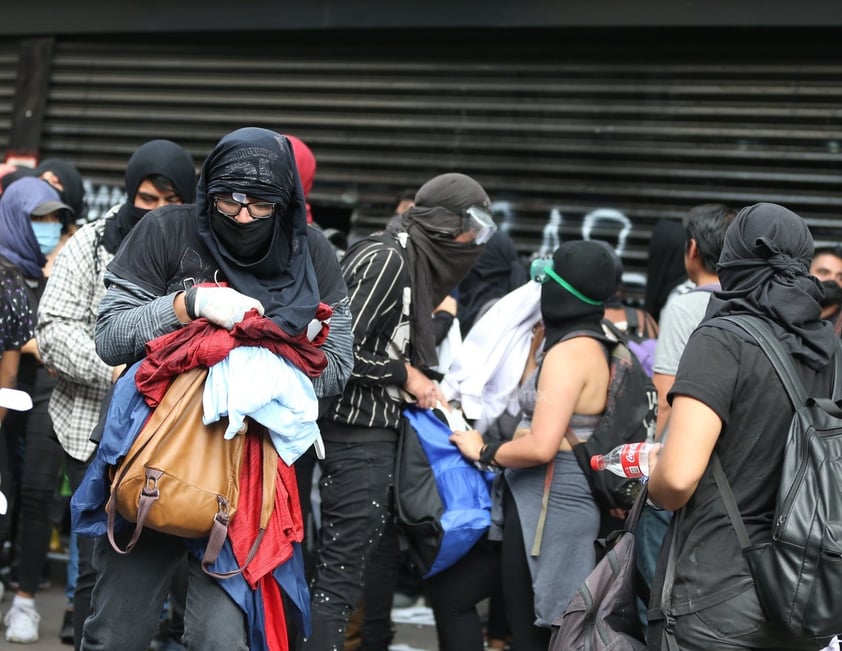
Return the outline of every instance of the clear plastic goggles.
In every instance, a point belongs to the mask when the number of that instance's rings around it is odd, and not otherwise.
[[[462,232],[466,233],[470,232],[474,234],[473,244],[477,245],[482,245],[488,242],[497,230],[497,227],[493,220],[491,213],[480,205],[472,205],[462,211],[463,219],[462,228]]]
[[[589,298],[580,292],[555,272],[552,258],[538,258],[533,260],[530,266],[530,278],[534,281],[542,284],[551,278],[563,288],[578,299],[583,302],[590,305],[598,306],[602,305],[602,302]]]

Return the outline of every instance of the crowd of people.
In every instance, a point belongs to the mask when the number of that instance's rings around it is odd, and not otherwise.
[[[564,241],[532,276],[511,239],[494,225],[490,196],[477,180],[460,172],[444,172],[403,193],[387,226],[340,249],[323,232],[307,199],[317,171],[315,155],[300,138],[250,126],[223,136],[198,166],[183,146],[165,139],[142,143],[126,163],[125,200],[100,219],[86,224],[81,176],[67,160],[48,160],[34,170],[16,169],[0,179],[0,385],[29,392],[34,406],[24,413],[0,408],[0,488],[11,502],[0,522],[8,596],[4,601],[5,639],[21,645],[39,640],[37,595],[54,526],[56,489],[66,475],[72,494],[73,523],[63,641],[86,651],[279,649],[387,651],[393,637],[391,606],[408,569],[394,510],[394,467],[403,409],[463,410],[471,429],[456,429],[449,440],[467,460],[494,472],[491,528],[456,561],[434,576],[407,580],[433,608],[440,650],[548,649],[552,627],[598,560],[593,542],[625,514],[600,509],[573,450],[592,435],[612,398],[609,347],[617,336],[653,344],[653,358],[642,359],[658,391],[658,416],[650,438],[665,445],[651,464],[649,498],[638,525],[638,567],[653,599],[640,607],[649,649],[718,649],[818,649],[824,641],[793,637],[764,615],[710,470],[717,449],[754,543],[768,538],[791,406],[761,350],[746,340],[704,324],[710,317],[746,313],[767,320],[814,392],[829,395],[842,324],[842,247],[815,245],[804,219],[782,206],[764,203],[739,208],[713,203],[689,206],[682,219],[661,221],[652,232],[646,298],[639,307],[623,296],[621,260],[604,241]],[[282,339],[292,374],[311,394],[318,441],[278,468],[294,468],[295,486],[277,480],[276,500],[291,499],[290,520],[280,525],[288,545],[274,538],[260,570],[229,581],[208,574],[198,545],[171,534],[146,530],[128,555],[118,551],[133,531],[105,536],[107,463],[94,434],[109,426],[131,437],[132,421],[113,408],[158,343],[206,327],[234,332],[257,324],[273,341]],[[227,379],[249,388],[281,381],[257,365]],[[666,589],[683,614],[668,623],[656,607]],[[666,546],[676,549],[674,575],[664,589]],[[262,421],[242,436],[271,432],[273,444],[285,436]],[[202,364],[191,348],[175,374]],[[455,336],[463,345],[453,358],[442,347]],[[313,521],[319,525],[310,546],[305,531]],[[488,599],[490,615],[481,618],[477,604]],[[316,468],[318,503],[311,503]]]

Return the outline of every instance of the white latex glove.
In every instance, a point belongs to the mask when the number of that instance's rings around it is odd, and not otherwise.
[[[198,318],[203,317],[216,324],[230,330],[239,322],[243,320],[245,313],[252,309],[257,309],[260,314],[264,315],[264,307],[259,301],[228,287],[193,287],[185,293],[185,304],[188,314],[192,318]]]

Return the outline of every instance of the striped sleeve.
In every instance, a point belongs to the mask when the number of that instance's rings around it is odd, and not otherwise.
[[[403,385],[406,381],[406,369],[403,361],[389,356],[382,342],[389,340],[400,319],[402,294],[405,283],[405,267],[403,259],[399,252],[374,241],[342,261],[343,273],[349,292],[354,342],[354,366],[352,374],[353,380],[366,386]]]

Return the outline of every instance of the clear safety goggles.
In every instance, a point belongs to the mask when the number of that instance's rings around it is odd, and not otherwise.
[[[530,266],[530,276],[533,281],[543,284],[551,278],[563,288],[578,299],[587,304],[597,306],[603,305],[601,301],[591,299],[580,292],[574,287],[555,272],[552,258],[538,258],[533,260]]]
[[[462,233],[468,233],[469,232],[474,234],[473,244],[478,245],[482,245],[488,242],[497,230],[497,227],[493,220],[491,213],[480,205],[472,205],[462,211],[463,220],[462,225]]]

